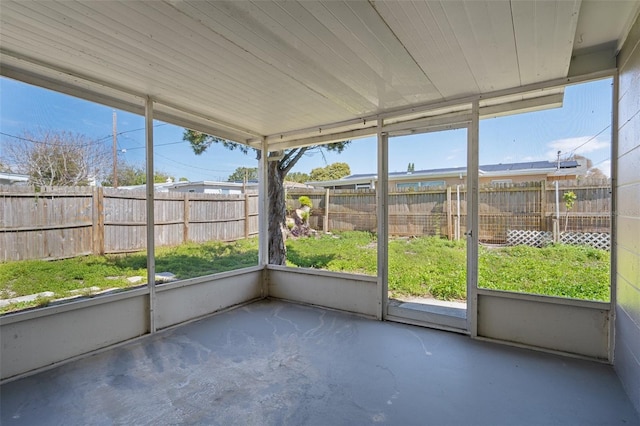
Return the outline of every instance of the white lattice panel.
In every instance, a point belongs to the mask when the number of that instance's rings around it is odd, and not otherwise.
[[[513,246],[518,245],[526,245],[534,247],[542,247],[553,242],[553,236],[551,232],[524,230],[507,230],[507,245]]]
[[[565,244],[578,245],[589,245],[598,249],[609,250],[610,246],[610,235],[607,233],[584,233],[568,232],[560,234],[560,241]]]
[[[526,245],[534,247],[541,247],[553,243],[553,233],[546,231],[514,230],[507,230],[507,245],[513,246],[518,245]],[[609,250],[610,246],[610,235],[607,233],[592,233],[562,232],[560,235],[560,242],[565,244],[578,245],[588,245],[598,249]]]

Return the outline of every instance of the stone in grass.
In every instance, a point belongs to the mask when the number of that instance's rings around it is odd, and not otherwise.
[[[131,277],[128,277],[127,280],[129,282],[132,284],[135,284],[141,282],[143,279],[143,277],[139,276],[135,276]]]
[[[77,294],[94,293],[100,290],[100,287],[95,286],[91,286],[93,287],[82,289],[78,289],[69,291],[70,294]]]
[[[39,298],[49,298],[54,296],[54,292],[46,291],[40,293],[7,299],[0,300],[0,307],[6,306],[12,303],[31,302],[35,301]]]
[[[176,275],[170,272],[160,272],[155,274],[155,281],[158,283],[165,283],[175,281],[177,280]]]

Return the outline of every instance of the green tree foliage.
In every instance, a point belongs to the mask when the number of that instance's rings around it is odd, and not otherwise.
[[[267,213],[269,218],[268,232],[269,238],[269,251],[268,256],[270,264],[282,265],[286,264],[286,251],[283,231],[286,227],[286,211],[284,179],[297,162],[307,153],[323,149],[341,153],[350,141],[343,141],[319,146],[313,146],[289,149],[281,151],[274,151],[269,154],[274,160],[268,162],[268,190],[269,208]],[[246,154],[253,149],[245,145],[196,131],[185,129],[183,139],[190,143],[195,154],[199,155],[203,153],[214,144],[219,144],[230,150],[238,150]],[[261,151],[253,150],[256,154],[256,159],[260,159]]]
[[[311,180],[310,176],[306,173],[300,172],[291,172],[286,175],[286,180],[292,182],[303,183],[303,184]]]
[[[336,180],[347,176],[351,174],[350,168],[348,164],[343,162],[337,162],[327,165],[326,167],[316,168],[312,169],[310,176],[312,181],[321,181]]]
[[[312,206],[312,202],[309,196],[300,196],[298,200],[300,204],[300,206],[304,207],[308,207],[311,208]]]
[[[413,173],[415,170],[415,163],[408,163],[407,170],[408,173]]]
[[[17,138],[6,144],[6,161],[11,164],[15,172],[29,175],[30,183],[39,186],[76,186],[87,185],[92,179],[101,179],[112,163],[111,155],[105,144],[81,134],[62,131],[42,130],[35,133],[24,132],[22,137]]]
[[[577,199],[577,195],[572,191],[568,191],[563,193],[563,200],[565,203],[566,210],[565,221],[565,232],[567,232],[568,227],[568,223],[569,211],[573,208],[575,203]]]
[[[251,168],[245,167],[238,167],[228,178],[228,182],[239,182],[250,181],[254,181],[258,179],[258,167]]]
[[[125,163],[118,163],[117,171],[118,175],[118,186],[128,186],[145,185],[147,178],[144,166]],[[154,183],[163,183],[168,181],[168,179],[172,179],[171,176],[164,172],[156,170],[154,173]],[[113,173],[110,173],[102,183],[103,186],[113,186]]]

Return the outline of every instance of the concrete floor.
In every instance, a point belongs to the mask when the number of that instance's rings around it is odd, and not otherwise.
[[[381,322],[317,308],[266,300],[180,327],[64,366],[3,385],[0,389],[1,425],[201,424],[212,425],[530,425],[556,424],[569,425],[640,424],[640,420],[610,366],[470,340],[467,336],[393,323]]]

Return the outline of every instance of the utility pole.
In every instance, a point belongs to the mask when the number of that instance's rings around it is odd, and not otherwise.
[[[117,121],[116,110],[113,111],[112,120],[113,146],[112,151],[113,149],[113,187],[116,188],[118,187],[117,170]]]

